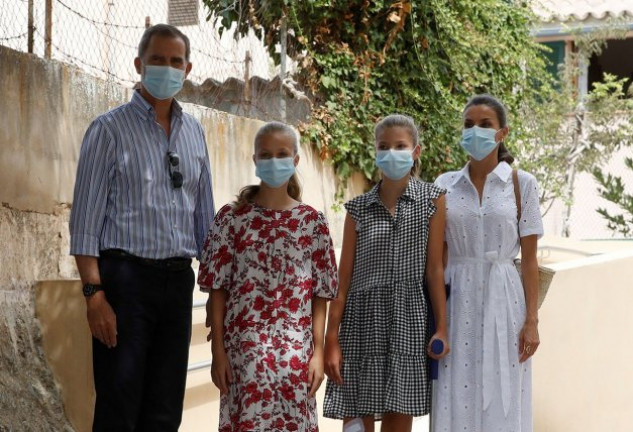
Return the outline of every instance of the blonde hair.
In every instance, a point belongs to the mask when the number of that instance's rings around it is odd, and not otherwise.
[[[273,121],[267,123],[258,129],[254,141],[254,148],[256,152],[263,137],[276,133],[280,133],[290,138],[292,142],[294,153],[298,155],[299,147],[298,136],[294,129],[288,125],[281,122]],[[233,204],[235,209],[238,210],[250,203],[260,190],[260,185],[249,185],[242,188],[236,198]],[[302,189],[295,172],[289,180],[287,186],[287,192],[290,197],[297,201],[301,201]]]
[[[412,118],[406,115],[400,114],[390,114],[382,119],[375,125],[374,132],[374,138],[376,142],[379,135],[386,129],[394,127],[401,127],[407,130],[411,137],[414,147],[415,148],[419,143],[419,130]],[[418,177],[419,173],[420,167],[419,159],[415,158],[410,174]]]

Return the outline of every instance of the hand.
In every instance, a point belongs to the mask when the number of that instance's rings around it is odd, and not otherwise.
[[[448,343],[446,332],[445,330],[438,330],[431,338],[427,346],[427,353],[432,359],[439,360],[445,356],[450,352],[450,347]],[[436,354],[432,352],[431,346],[434,340],[438,340],[442,341],[444,349],[440,354]]]
[[[324,378],[324,367],[323,354],[315,352],[312,357],[309,363],[309,371],[308,376],[309,388],[308,399],[314,397]]]
[[[212,358],[211,375],[212,381],[216,387],[220,390],[220,394],[225,395],[229,393],[228,385],[234,382],[231,369],[226,351],[222,349],[213,351]]]
[[[109,348],[114,348],[117,344],[117,333],[116,316],[112,308],[106,299],[104,291],[100,290],[95,293],[90,297],[86,297],[87,313],[87,318],[92,335]]]
[[[518,346],[519,348],[519,353],[520,357],[519,362],[524,362],[534,354],[540,344],[540,342],[537,324],[536,322],[530,322],[525,323],[520,333]]]
[[[337,337],[333,338],[326,338],[325,347],[325,362],[324,366],[326,375],[339,386],[343,384],[343,381],[341,375],[342,361],[343,361],[341,348]]]

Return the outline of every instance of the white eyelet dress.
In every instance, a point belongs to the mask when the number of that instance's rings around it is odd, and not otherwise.
[[[445,192],[435,185],[411,179],[405,191],[398,201],[394,217],[384,207],[378,195],[380,183],[367,193],[357,197],[345,204],[347,212],[355,220],[357,237],[353,274],[340,327],[339,337],[343,358],[342,371],[343,385],[339,386],[331,381],[327,381],[324,405],[324,417],[337,418],[371,416],[380,421],[384,413],[394,412],[416,416],[428,414],[430,406],[430,384],[427,371],[426,347],[428,340],[427,304],[423,287],[429,226],[429,220],[436,210],[432,201]]]
[[[445,273],[446,281],[452,285],[447,307],[451,352],[439,363],[439,375],[433,401],[434,432],[532,432],[531,375],[531,360],[519,364],[518,339],[525,320],[526,309],[524,291],[513,261],[520,249],[517,221],[517,212],[511,168],[506,162],[500,162],[486,180],[481,200],[469,176],[469,165],[460,171],[443,174],[436,181],[437,185],[447,189],[447,219],[445,237],[448,247],[448,263]],[[531,175],[520,170],[518,174],[522,211],[519,227],[522,237],[543,234],[536,179]]]

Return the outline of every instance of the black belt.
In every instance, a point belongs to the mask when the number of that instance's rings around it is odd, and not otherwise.
[[[122,259],[135,262],[141,265],[172,271],[180,271],[191,267],[192,260],[189,258],[178,257],[163,259],[152,259],[140,257],[137,256],[120,249],[108,249],[100,251],[100,256],[109,258]]]

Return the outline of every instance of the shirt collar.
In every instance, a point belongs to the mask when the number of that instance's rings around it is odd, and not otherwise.
[[[495,175],[504,182],[508,182],[512,172],[512,168],[507,162],[501,161],[495,168],[491,173]],[[460,179],[465,178],[470,181],[469,169],[470,163],[469,161],[458,173],[454,178],[451,185],[455,185]]]
[[[502,181],[507,183],[510,178],[511,175],[513,170],[511,166],[506,162],[503,161],[498,163],[497,167],[494,169],[492,173],[496,175]]]
[[[422,189],[417,181],[412,177],[411,177],[404,192],[402,193],[401,197],[409,201],[417,201],[422,194]],[[366,205],[369,206],[373,204],[381,204],[379,193],[380,186],[382,183],[381,179],[368,193],[368,199]]]
[[[151,104],[142,96],[139,89],[134,91],[130,104],[131,103],[138,113],[145,119],[150,118],[155,119],[156,116],[155,111]],[[171,107],[172,109],[172,116],[181,117],[182,115],[182,108],[180,104],[173,98]]]

